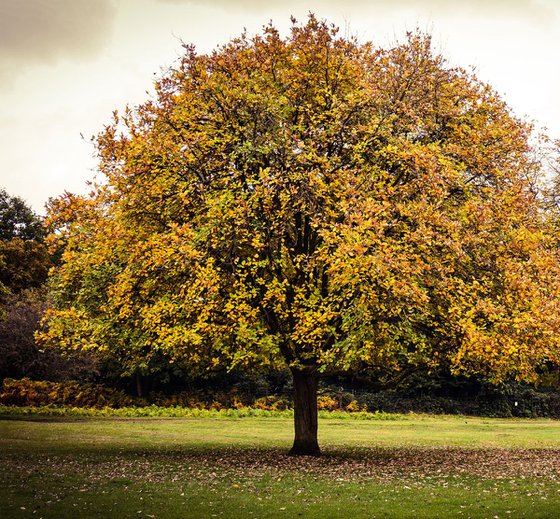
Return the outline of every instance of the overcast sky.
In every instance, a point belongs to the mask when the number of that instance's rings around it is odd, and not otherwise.
[[[506,100],[516,113],[547,127],[552,137],[560,137],[560,67],[557,53],[560,48],[560,0],[278,0],[0,0],[0,185],[13,195],[21,196],[40,214],[48,197],[60,195],[64,190],[81,193],[86,191],[86,181],[93,178],[96,166],[89,138],[100,131],[110,121],[112,110],[146,100],[160,69],[174,63],[181,51],[181,41],[195,44],[199,52],[206,52],[240,34],[244,28],[253,34],[270,20],[285,34],[290,24],[290,14],[304,22],[309,11],[340,26],[342,30],[381,45],[388,45],[402,39],[406,31],[417,27],[432,33],[438,49],[455,65],[476,68],[479,78],[490,83]]]

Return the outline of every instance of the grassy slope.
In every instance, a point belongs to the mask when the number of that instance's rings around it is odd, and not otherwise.
[[[290,418],[118,419],[48,419],[0,421],[0,517],[161,517],[355,517],[558,517],[560,508],[560,422],[548,420],[498,420],[466,417],[430,417],[410,415],[396,420],[320,420],[320,439],[326,455],[319,459],[286,457],[293,429]]]

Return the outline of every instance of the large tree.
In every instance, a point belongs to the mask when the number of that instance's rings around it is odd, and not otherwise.
[[[45,338],[71,347],[114,348],[133,364],[147,366],[154,355],[190,362],[192,367],[287,365],[293,374],[295,415],[294,453],[318,454],[316,388],[320,375],[373,369],[401,377],[419,368],[446,364],[456,372],[482,372],[497,382],[511,376],[530,380],[543,362],[558,362],[558,275],[555,254],[533,187],[539,168],[531,159],[530,128],[515,117],[495,92],[466,71],[451,67],[431,49],[429,36],[409,34],[405,42],[387,50],[337,35],[337,29],[311,16],[304,26],[294,22],[290,34],[283,39],[272,25],[253,38],[243,35],[205,56],[186,45],[181,61],[157,82],[155,98],[123,113],[97,139],[102,180],[90,197],[65,196],[52,204],[51,222],[67,248],[52,282],[57,305]]]

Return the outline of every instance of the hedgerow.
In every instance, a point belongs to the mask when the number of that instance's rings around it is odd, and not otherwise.
[[[119,413],[123,416],[204,416],[209,412],[213,416],[267,416],[268,412],[276,416],[292,412],[292,402],[290,397],[285,395],[271,395],[259,398],[240,392],[235,388],[228,391],[185,391],[172,395],[150,393],[145,398],[133,397],[122,391],[91,383],[35,381],[24,378],[20,380],[5,379],[0,394],[0,405],[22,409],[41,408],[47,412],[64,413],[70,408],[74,414],[83,412],[74,409],[83,409],[85,415],[100,413]],[[422,413],[431,414],[453,414],[504,417],[545,417],[560,418],[560,393],[554,391],[540,392],[528,387],[517,387],[506,393],[497,392],[462,398],[431,395],[407,395],[394,390],[352,393],[335,388],[323,387],[318,397],[318,408],[321,416],[365,415]]]
[[[51,405],[84,408],[103,408],[109,406],[113,408],[129,407],[139,405],[146,405],[145,401],[132,397],[121,391],[96,384],[88,383],[83,384],[71,381],[67,382],[36,381],[25,378],[18,380],[8,378],[3,381],[2,391],[0,395],[0,404],[18,406],[47,406]]]

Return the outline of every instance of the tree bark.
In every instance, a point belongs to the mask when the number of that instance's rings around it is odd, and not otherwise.
[[[295,434],[293,446],[289,453],[292,455],[309,455],[316,456],[320,455],[320,450],[317,437],[318,424],[317,413],[317,395],[318,377],[316,368],[312,367],[306,367],[302,368],[291,368],[293,378],[294,392],[294,426]]]

